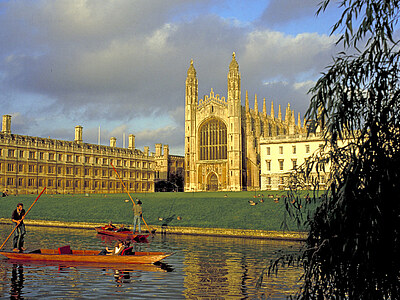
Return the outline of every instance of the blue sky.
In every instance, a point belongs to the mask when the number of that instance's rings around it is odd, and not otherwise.
[[[333,4],[324,15],[315,16],[319,0],[146,0],[130,0],[108,1],[89,0],[21,1],[0,1],[0,100],[1,114],[12,114],[12,133],[73,141],[75,125],[83,125],[83,141],[97,144],[99,127],[101,128],[101,144],[108,144],[111,136],[117,137],[117,146],[123,147],[123,135],[135,134],[137,149],[148,145],[153,152],[155,143],[169,144],[171,154],[183,155],[184,139],[184,96],[186,72],[193,58],[199,82],[199,98],[209,94],[211,89],[222,96],[226,96],[226,79],[232,52],[236,53],[242,78],[242,104],[247,89],[252,107],[256,93],[259,103],[265,97],[269,113],[271,100],[277,112],[279,103],[283,110],[290,102],[291,108],[303,115],[308,105],[310,97],[307,92],[327,66],[332,63],[332,56],[339,50],[335,46],[336,37],[328,35],[340,12]]]

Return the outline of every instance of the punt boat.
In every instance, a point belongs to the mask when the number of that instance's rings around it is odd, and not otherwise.
[[[104,227],[95,227],[95,229],[97,233],[111,236],[115,237],[119,239],[127,240],[128,239],[133,240],[137,242],[146,242],[149,235],[150,234],[137,234],[133,232],[128,230],[120,231],[107,229]]]
[[[68,245],[57,249],[38,249],[27,253],[21,252],[10,252],[0,251],[0,254],[14,261],[25,261],[48,262],[79,263],[84,263],[122,265],[149,264],[153,264],[159,262],[173,253],[157,252],[133,252],[131,247],[125,249],[121,255],[98,255],[102,251],[96,250],[71,250]]]

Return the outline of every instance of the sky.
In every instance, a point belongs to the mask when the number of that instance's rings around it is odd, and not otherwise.
[[[143,146],[149,146],[152,153],[156,143],[169,144],[170,154],[184,155],[184,121],[185,81],[192,58],[197,72],[200,99],[209,94],[212,88],[215,94],[227,97],[227,75],[233,51],[235,52],[241,75],[242,105],[244,105],[246,89],[249,95],[250,108],[254,106],[255,93],[261,110],[264,97],[269,115],[272,100],[277,113],[279,103],[283,112],[289,102],[292,109],[303,116],[309,104],[310,96],[307,92],[332,62],[332,57],[340,50],[336,44],[337,36],[330,35],[332,26],[341,14],[334,1],[323,15],[316,16],[319,0],[114,0],[107,1],[89,0],[56,0],[8,1],[0,0],[0,115],[12,115],[11,132],[17,134],[74,141],[74,126],[83,126],[83,142],[97,144],[100,136],[100,144],[109,145],[111,137],[117,137],[117,147],[127,147],[129,134],[136,135],[136,148],[143,150]]]

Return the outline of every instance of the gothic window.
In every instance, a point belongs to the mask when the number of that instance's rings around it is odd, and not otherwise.
[[[205,122],[201,127],[199,131],[200,158],[200,160],[210,160],[227,159],[227,131],[226,126],[221,120],[213,119],[212,120]]]

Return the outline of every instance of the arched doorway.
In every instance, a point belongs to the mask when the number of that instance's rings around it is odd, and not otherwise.
[[[218,191],[218,179],[216,174],[214,173],[213,173],[209,175],[207,183],[207,190],[210,191]]]

